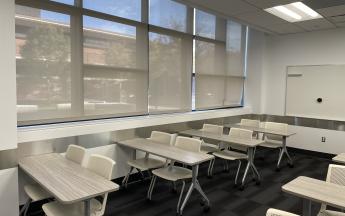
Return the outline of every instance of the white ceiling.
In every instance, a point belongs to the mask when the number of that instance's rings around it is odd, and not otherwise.
[[[270,33],[279,34],[287,34],[304,32],[345,27],[345,0],[183,0],[188,2],[194,6],[203,9],[212,11],[227,17],[231,17],[237,20]],[[274,6],[288,4],[297,1],[302,1],[307,5],[322,15],[324,18],[294,23],[290,23],[266,12],[262,9],[273,7]]]

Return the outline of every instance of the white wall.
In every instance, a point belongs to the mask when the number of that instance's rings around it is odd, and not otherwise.
[[[15,32],[14,13],[15,9],[13,0],[0,0],[0,24],[1,28],[0,41],[0,78],[0,99],[1,103],[0,110],[0,151],[4,150],[17,148],[16,113],[16,81],[15,58]],[[12,216],[18,215],[18,168],[9,168],[0,170],[0,207],[1,215]]]
[[[262,102],[261,104],[262,91],[261,93],[262,85],[263,65],[265,54],[265,34],[262,32],[253,29],[249,29],[248,41],[247,56],[247,75],[245,83],[245,106],[251,107],[253,113],[260,114],[261,110]]]
[[[324,31],[318,31],[307,33],[302,33],[283,36],[266,36],[266,52],[264,64],[263,83],[262,81],[263,91],[263,113],[278,115],[284,115],[285,103],[286,75],[286,66],[305,65],[340,64],[345,64],[345,28],[341,29],[337,29]]]
[[[306,65],[341,64],[345,64],[345,28],[339,29],[296,34],[281,36],[266,36],[266,45],[262,83],[262,113],[276,115],[284,115],[285,113],[286,74],[287,66]],[[290,127],[298,133],[288,139],[288,146],[303,149],[336,154],[341,152],[345,152],[345,132],[303,127]],[[326,136],[326,143],[321,142],[321,136]]]

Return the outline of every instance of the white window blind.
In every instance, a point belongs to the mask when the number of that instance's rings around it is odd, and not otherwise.
[[[132,26],[90,17],[84,15],[83,20],[84,26],[83,30],[84,42],[83,46],[84,60],[83,75],[84,73],[84,115],[128,115],[143,114],[147,113],[147,85],[148,81],[147,58],[147,30],[143,27]]]
[[[170,112],[174,112],[189,111],[191,108],[191,86],[192,52],[192,40],[191,36],[172,36],[151,32],[150,35],[149,63],[150,72],[149,87],[149,113]]]
[[[55,118],[64,118],[72,116],[71,107],[65,107],[64,104],[71,104],[71,64],[70,60],[71,54],[70,16],[68,15],[22,6],[16,6],[16,57],[17,79],[17,105],[18,121],[37,120]]]
[[[17,73],[17,103],[18,125],[29,125],[137,115],[162,113],[183,112],[192,110],[241,106],[243,99],[246,40],[246,27],[242,25],[190,7],[180,2],[172,0],[101,0],[97,1],[91,0],[50,0],[37,2],[36,0],[18,0],[16,4],[16,51]]]
[[[245,43],[246,29],[241,25],[231,21],[227,21],[223,19],[196,9],[195,22],[195,36],[196,34],[195,44],[195,108],[200,110],[205,109],[218,108],[236,106],[240,106],[242,102],[243,92],[244,75]]]
[[[187,23],[192,21],[188,19],[189,14],[187,6],[173,1],[150,0],[149,23],[163,28],[151,27],[149,35],[149,113],[163,113],[189,111],[191,110],[191,81],[193,46],[192,39],[192,35],[184,33],[190,31]]]

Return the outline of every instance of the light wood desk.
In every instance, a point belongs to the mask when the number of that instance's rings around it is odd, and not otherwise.
[[[69,204],[81,201],[85,201],[85,215],[90,215],[90,202],[91,198],[120,189],[118,185],[100,176],[72,161],[71,161],[56,153],[51,154],[46,154],[21,158],[19,161],[19,167],[23,170],[60,202],[65,204]]]
[[[324,203],[327,205],[342,209],[345,209],[345,186],[343,186],[323,181],[307,177],[301,176],[288,183],[282,186],[282,190],[287,193],[303,198],[303,216],[311,216],[311,202]]]
[[[245,181],[250,167],[254,172],[254,173],[257,178],[257,184],[261,183],[260,182],[260,175],[254,163],[254,161],[255,147],[263,143],[265,141],[254,139],[251,140],[247,139],[233,138],[227,135],[218,135],[213,133],[207,132],[200,130],[190,129],[192,130],[189,130],[178,132],[179,134],[189,136],[193,136],[197,137],[210,139],[223,142],[225,144],[234,144],[243,146],[248,148],[247,154],[248,156],[247,160],[247,164],[244,175],[243,174],[241,189],[245,188],[244,187]]]
[[[345,153],[342,153],[332,158],[333,161],[339,163],[345,164]]]
[[[140,138],[136,138],[131,140],[119,141],[117,143],[119,145],[148,153],[172,160],[188,165],[192,166],[192,182],[182,204],[180,208],[180,213],[182,214],[184,208],[193,190],[196,189],[202,196],[206,203],[209,208],[210,202],[206,195],[203,191],[197,179],[198,173],[199,164],[213,159],[214,156],[202,153],[197,153],[188,151],[172,146],[168,146],[148,139]]]
[[[286,143],[287,137],[291,136],[297,133],[293,132],[292,132],[288,130],[277,130],[267,129],[263,127],[255,127],[245,126],[238,124],[225,124],[224,127],[230,128],[234,127],[235,128],[239,128],[244,129],[251,130],[258,133],[263,133],[263,138],[262,136],[263,140],[266,133],[267,134],[282,136],[283,140],[282,145],[282,151],[280,151],[279,158],[277,164],[277,170],[279,170],[281,161],[284,154],[288,157],[289,162],[289,166],[293,167],[293,161],[288,152],[286,147]]]

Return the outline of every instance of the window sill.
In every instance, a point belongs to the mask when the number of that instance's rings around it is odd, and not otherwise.
[[[244,107],[240,108],[236,108],[200,111],[189,112],[183,113],[165,114],[141,116],[109,119],[64,123],[49,125],[44,125],[21,127],[17,129],[18,137],[18,143],[30,142],[67,137],[68,137],[99,133],[136,128],[153,126],[157,125],[179,123],[184,122],[201,120],[213,118],[219,118],[253,113],[250,107]]]

